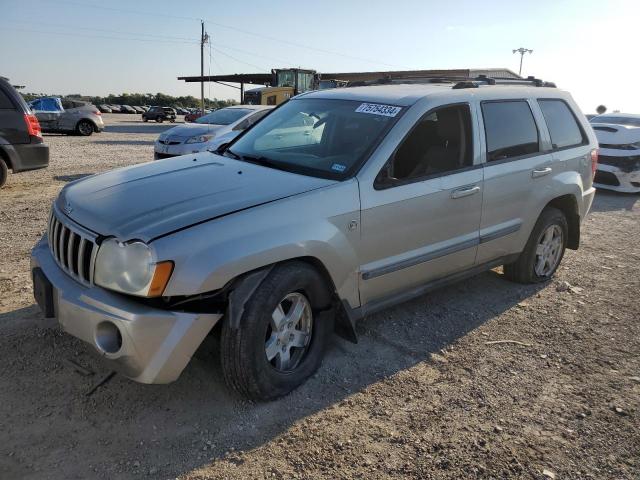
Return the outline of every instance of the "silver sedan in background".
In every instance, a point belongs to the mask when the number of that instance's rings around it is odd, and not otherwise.
[[[242,132],[267,114],[274,107],[258,105],[239,105],[220,109],[198,118],[195,122],[177,126],[162,133],[154,144],[154,160],[211,150],[215,150],[221,145],[229,142]]]

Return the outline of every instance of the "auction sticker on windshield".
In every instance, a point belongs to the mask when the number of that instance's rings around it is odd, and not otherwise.
[[[381,104],[362,103],[354,112],[386,116],[389,117],[394,117],[401,111],[401,107],[394,106]]]

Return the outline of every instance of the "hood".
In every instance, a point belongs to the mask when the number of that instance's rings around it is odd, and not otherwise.
[[[200,124],[184,124],[172,128],[164,132],[160,135],[159,139],[163,139],[169,137],[173,137],[186,138],[198,135],[203,135],[209,133],[215,132],[227,126],[224,125]]]
[[[640,142],[640,127],[622,125],[618,124],[603,124],[595,123],[591,125],[595,133],[599,143],[602,145],[625,145]]]
[[[56,202],[59,211],[64,212],[77,223],[100,235],[113,236],[123,241],[136,239],[148,241],[171,232],[242,210],[333,184],[335,181],[301,175],[243,162],[205,152],[119,169],[96,175],[68,184],[61,192]]]

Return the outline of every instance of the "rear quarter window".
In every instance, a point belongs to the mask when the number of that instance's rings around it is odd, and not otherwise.
[[[487,147],[487,162],[504,160],[534,154],[540,151],[538,130],[529,104],[523,100],[506,100],[504,101],[488,101],[481,104],[484,123]]]
[[[551,137],[552,145],[553,149],[560,149],[580,145],[586,143],[586,139],[582,130],[578,124],[574,115],[567,104],[562,100],[538,100],[541,109]]]
[[[7,93],[2,89],[0,89],[0,109],[5,110],[15,110],[16,107],[14,105],[11,99]]]

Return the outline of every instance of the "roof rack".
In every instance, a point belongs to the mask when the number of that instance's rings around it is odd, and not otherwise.
[[[422,84],[445,83],[453,83],[453,89],[477,88],[481,86],[492,85],[526,85],[538,87],[548,87],[555,88],[556,84],[552,82],[547,82],[532,76],[525,78],[520,78],[490,77],[483,74],[473,78],[457,76],[448,77],[444,76],[436,77],[395,77],[397,78],[384,77],[372,80],[349,82],[348,87],[380,85],[397,84]]]
[[[472,88],[477,88],[482,85],[529,85],[537,87],[545,87],[556,88],[556,83],[544,81],[529,75],[527,78],[519,79],[496,77],[489,77],[485,75],[480,75],[472,80],[464,80],[457,83],[451,88],[455,89]]]

